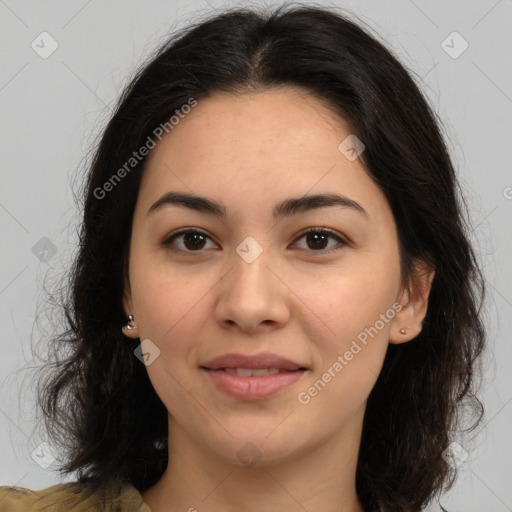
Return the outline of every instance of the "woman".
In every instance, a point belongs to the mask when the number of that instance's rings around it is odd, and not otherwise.
[[[454,483],[458,454],[452,438],[462,400],[482,413],[473,391],[475,366],[486,340],[480,314],[484,282],[469,240],[456,176],[432,110],[403,66],[364,29],[330,9],[286,6],[269,13],[252,9],[232,10],[187,28],[168,41],[127,87],[97,149],[87,180],[80,249],[70,276],[71,299],[64,305],[70,329],[55,341],[71,352],[41,380],[40,402],[52,440],[68,450],[62,472],[78,472],[77,482],[36,491],[3,487],[0,492],[1,510],[93,510],[174,511],[263,510],[419,511]]]

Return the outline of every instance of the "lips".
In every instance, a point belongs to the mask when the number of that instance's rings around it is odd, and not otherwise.
[[[255,400],[267,398],[292,385],[302,378],[309,368],[298,363],[274,354],[265,353],[253,356],[248,356],[240,354],[227,354],[211,360],[202,365],[201,369],[220,391],[234,398],[241,400]]]

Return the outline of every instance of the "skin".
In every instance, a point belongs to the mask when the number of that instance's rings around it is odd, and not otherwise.
[[[220,511],[363,511],[355,490],[356,465],[367,398],[381,370],[388,343],[410,342],[421,330],[434,271],[424,271],[407,287],[401,282],[396,224],[385,196],[366,173],[360,159],[350,161],[337,147],[351,132],[349,125],[313,96],[299,88],[283,87],[238,95],[218,93],[202,100],[149,154],[134,213],[129,262],[123,302],[126,314],[133,314],[137,329],[122,332],[136,340],[150,339],[161,352],[146,368],[152,385],[169,412],[169,466],[159,482],[142,495],[153,512],[177,510]],[[271,352],[293,360],[309,368],[300,381],[266,399],[246,401],[233,398],[219,391],[199,366],[212,358],[230,352],[249,354]],[[318,193],[338,193],[358,202],[368,215],[338,205],[304,212],[274,222],[272,207],[283,199]],[[389,311],[396,313],[341,370],[307,405],[299,402],[298,395],[312,386],[349,348],[358,335]],[[210,197],[225,204],[228,215],[222,219],[172,204],[147,214],[152,204],[170,190]],[[249,235],[259,243],[263,252],[250,264],[235,249]],[[200,229],[208,238],[188,241],[182,235],[166,246],[162,242],[180,228]],[[317,241],[300,233],[311,226],[334,230],[335,236]],[[237,454],[249,441],[260,460],[251,468]],[[398,313],[392,309],[393,303],[402,307]]]

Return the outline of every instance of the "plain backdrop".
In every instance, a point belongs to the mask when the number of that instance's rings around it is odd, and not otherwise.
[[[1,336],[0,379],[0,485],[16,485],[37,489],[63,482],[49,460],[44,432],[35,428],[34,386],[31,377],[39,362],[31,350],[42,338],[46,324],[34,327],[35,316],[51,310],[44,301],[43,284],[51,285],[63,272],[76,249],[78,214],[71,189],[88,151],[99,136],[126,81],[170,32],[209,12],[247,2],[98,0],[34,1],[0,0],[1,65],[0,69],[1,169],[0,204],[1,245],[0,256],[0,314]],[[473,222],[472,235],[486,278],[488,293],[486,316],[489,344],[481,391],[486,413],[482,429],[471,445],[467,444],[468,458],[459,467],[459,477],[453,489],[440,502],[451,512],[503,512],[512,510],[512,488],[508,469],[512,453],[512,393],[510,332],[512,327],[512,236],[512,176],[509,154],[512,138],[511,0],[446,1],[406,0],[337,1],[316,3],[344,7],[365,22],[397,55],[414,76],[441,119],[450,150],[468,200]]]

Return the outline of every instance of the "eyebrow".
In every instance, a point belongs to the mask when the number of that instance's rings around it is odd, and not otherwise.
[[[289,198],[277,204],[273,210],[273,218],[275,223],[285,217],[312,210],[328,207],[338,206],[352,210],[368,218],[369,216],[365,209],[357,202],[345,196],[329,193],[325,194],[307,195],[298,198]],[[168,206],[173,205],[184,207],[198,212],[212,215],[224,219],[227,215],[227,210],[224,204],[210,198],[185,193],[173,192],[168,192],[159,198],[148,210],[147,215]]]

